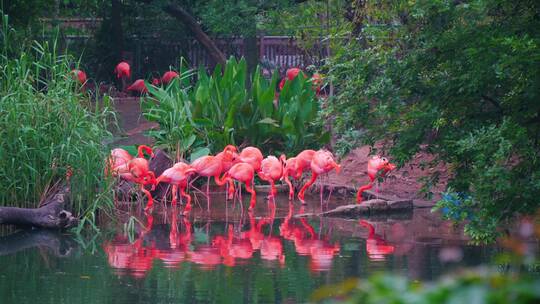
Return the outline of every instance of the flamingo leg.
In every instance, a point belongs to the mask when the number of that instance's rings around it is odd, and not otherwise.
[[[271,197],[275,197],[276,193],[277,195],[277,191],[276,189],[274,180],[270,179],[269,181],[271,185]]]
[[[371,182],[368,184],[360,187],[357,193],[356,201],[358,204],[362,202],[363,199],[362,194],[365,190],[371,189],[373,187],[373,183]]]
[[[230,178],[228,181],[229,186],[228,191],[228,199],[232,199],[234,198],[235,188],[234,183]]]
[[[289,201],[292,201],[294,197],[294,189],[292,184],[288,177],[288,174],[284,176],[284,179],[289,188]]]
[[[185,192],[185,188],[183,187],[180,188],[181,196],[182,196],[186,198],[187,202],[185,207],[184,210],[183,214],[186,215],[190,212],[192,208],[191,205],[191,196]]]
[[[316,180],[318,176],[317,173],[313,172],[312,171],[312,176],[310,180],[303,186],[298,194],[298,197],[302,204],[306,204],[305,202],[304,195],[305,197],[305,192]]]
[[[210,181],[210,177],[208,177],[207,180],[206,194],[207,198],[207,211],[210,211],[210,202],[209,189]]]
[[[246,192],[247,191],[251,193],[250,205],[249,210],[253,210],[255,208],[256,200],[256,194],[255,190],[251,187],[252,183],[252,182],[248,180],[245,184],[246,188]]]
[[[175,207],[177,203],[177,194],[178,188],[177,190],[178,186],[177,185],[173,185],[172,188],[172,201],[171,203],[173,207]]]
[[[147,195],[148,201],[146,206],[144,210],[147,211],[148,211],[152,208],[153,204],[153,199],[151,193],[147,190],[145,189],[143,184],[141,184],[141,191]]]

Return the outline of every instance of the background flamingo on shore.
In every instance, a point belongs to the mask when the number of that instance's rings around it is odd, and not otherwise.
[[[139,94],[148,93],[148,90],[145,84],[145,83],[144,79],[138,79],[132,83],[126,90],[129,91],[131,91],[139,93]]]
[[[161,83],[164,85],[166,85],[170,83],[175,77],[179,77],[179,75],[177,72],[173,71],[168,71],[164,73],[161,79]]]
[[[388,172],[393,170],[397,167],[388,161],[385,157],[381,157],[377,155],[369,159],[367,166],[367,170],[370,181],[369,183],[363,186],[359,187],[356,199],[357,203],[361,203],[363,199],[362,194],[365,190],[371,189],[378,176],[385,177]]]
[[[303,204],[305,204],[304,195],[305,191],[314,183],[319,175],[327,173],[333,169],[335,169],[338,174],[340,171],[340,167],[334,160],[332,153],[328,151],[324,150],[319,150],[314,154],[310,165],[312,173],[311,179],[303,186],[298,194],[298,197]]]
[[[73,69],[72,72],[73,74],[81,85],[84,90],[84,88],[87,80],[87,76],[85,72],[81,70],[75,69]]]
[[[130,66],[126,61],[122,61],[115,67],[114,72],[119,80],[120,79],[121,79],[122,85],[122,91],[125,90],[127,80],[131,78],[131,73]]]
[[[184,214],[188,214],[191,209],[191,196],[185,192],[187,186],[187,182],[189,175],[194,173],[197,171],[189,165],[181,162],[180,163],[176,163],[173,167],[166,170],[156,179],[156,184],[163,182],[168,183],[172,185],[172,205],[176,207],[177,199],[177,195],[178,187],[180,187],[181,196],[185,197],[187,201],[184,210]]]

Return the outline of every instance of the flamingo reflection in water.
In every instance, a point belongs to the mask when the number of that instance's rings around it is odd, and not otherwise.
[[[310,268],[312,272],[326,271],[331,268],[333,257],[339,253],[340,249],[339,243],[331,244],[326,237],[318,237],[313,228],[305,218],[298,219],[301,225],[294,225],[292,221],[291,222],[294,209],[293,205],[289,203],[289,211],[287,216],[280,227],[281,236],[286,239],[294,242],[296,252],[300,255],[309,256],[311,257],[310,264]],[[301,208],[301,213],[303,213]]]
[[[375,233],[375,229],[373,225],[368,222],[364,220],[360,220],[359,223],[362,226],[368,228],[368,236],[366,240],[366,249],[368,256],[370,260],[380,261],[384,261],[388,255],[394,254],[395,247],[387,242],[384,238],[379,235]]]
[[[149,246],[144,246],[144,238],[147,233],[151,231],[153,224],[153,216],[148,214],[146,225],[140,233],[137,239],[134,243],[130,243],[128,237],[123,235],[117,235],[113,241],[104,243],[103,246],[105,253],[107,254],[109,265],[116,270],[115,273],[119,275],[124,275],[128,274],[136,278],[144,278],[146,274],[152,267],[153,260],[157,252],[154,244],[150,244]]]
[[[185,217],[182,219],[185,226],[185,230],[178,232],[178,223],[177,217],[178,211],[175,206],[172,210],[171,221],[171,229],[169,235],[169,244],[163,248],[158,248],[155,241],[149,241],[144,239],[152,231],[154,219],[152,215],[147,214],[147,221],[145,226],[135,241],[136,242],[130,243],[128,237],[122,235],[116,236],[114,240],[110,242],[105,242],[103,246],[104,250],[107,255],[109,264],[115,271],[119,275],[129,275],[136,278],[144,278],[152,268],[154,260],[158,259],[162,260],[166,268],[178,268],[181,262],[189,260],[190,252],[189,252],[192,236],[191,224]]]

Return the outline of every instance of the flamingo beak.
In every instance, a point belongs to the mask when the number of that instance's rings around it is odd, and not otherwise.
[[[341,166],[339,164],[335,164],[334,167],[336,171],[337,174],[339,174],[341,170]]]
[[[389,171],[396,169],[396,165],[391,163],[389,163],[388,166]]]

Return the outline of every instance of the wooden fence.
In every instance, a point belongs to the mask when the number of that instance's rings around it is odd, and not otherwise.
[[[173,41],[164,41],[155,37],[139,38],[133,37],[126,42],[123,58],[131,63],[134,76],[139,77],[146,77],[148,74],[166,70],[171,66],[178,66],[180,56],[184,57],[192,68],[198,68],[202,66],[208,69],[214,68],[215,64],[203,46],[193,39],[184,39]],[[326,46],[322,43],[317,43],[309,47],[301,47],[293,37],[279,36],[264,36],[257,39],[257,44],[259,52],[259,62],[265,70],[278,70],[283,74],[289,67],[297,67],[304,68],[311,65],[320,66],[328,55]],[[245,55],[245,40],[241,38],[220,38],[213,40],[228,59],[231,55],[239,58]],[[88,46],[89,36],[69,36],[65,37],[67,45],[72,49],[79,49]]]

